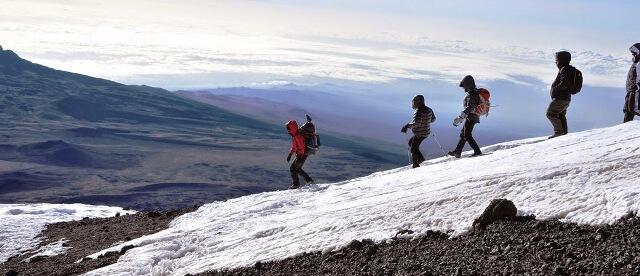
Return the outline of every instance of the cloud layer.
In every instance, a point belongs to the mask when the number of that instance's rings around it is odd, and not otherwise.
[[[510,41],[488,46],[484,43],[462,40],[442,39],[448,36],[433,30],[419,32],[394,30],[409,29],[410,24],[398,18],[398,24],[408,24],[406,29],[399,26],[384,28],[368,14],[312,11],[266,3],[227,3],[205,4],[200,1],[188,1],[181,5],[164,2],[154,5],[145,1],[131,3],[116,1],[112,4],[64,2],[54,4],[44,1],[6,1],[0,16],[0,42],[31,60],[57,68],[132,83],[156,85],[172,89],[202,87],[250,85],[257,82],[286,81],[309,83],[319,80],[330,82],[334,80],[365,82],[388,82],[400,79],[434,79],[454,82],[467,73],[482,79],[518,81],[512,75],[527,76],[548,82],[555,74],[553,55],[555,49],[535,49]],[[574,53],[574,64],[582,70],[588,85],[622,87],[629,64],[628,58],[621,54],[600,53],[588,49],[588,45],[569,49]],[[350,21],[350,17],[358,17],[359,21]],[[339,29],[339,23],[350,24]]]

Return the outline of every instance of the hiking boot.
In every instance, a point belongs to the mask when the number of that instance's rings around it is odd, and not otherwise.
[[[479,151],[477,151],[473,153],[474,154],[470,156],[472,157],[475,157],[483,155],[483,153]]]
[[[300,188],[300,185],[298,184],[294,184],[290,186],[289,189],[296,189]]]
[[[420,164],[425,161],[423,157],[414,155],[412,159],[413,159],[412,164],[412,168],[415,168],[413,169],[420,167]]]
[[[310,179],[306,180],[307,185],[311,185],[315,183],[313,179]]]
[[[566,134],[557,133],[553,135],[548,137],[548,139],[551,139],[565,135]]]
[[[456,158],[460,158],[461,156],[461,152],[457,151],[451,151],[447,153],[449,154],[447,155],[455,157]]]

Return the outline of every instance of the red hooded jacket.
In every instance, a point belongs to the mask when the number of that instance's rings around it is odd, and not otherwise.
[[[304,155],[306,152],[305,138],[304,137],[299,131],[297,122],[294,120],[287,122],[286,127],[288,132],[292,137],[292,144],[289,154],[294,153],[297,155]]]

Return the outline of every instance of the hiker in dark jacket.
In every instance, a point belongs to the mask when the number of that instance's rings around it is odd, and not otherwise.
[[[456,148],[448,153],[448,155],[460,158],[463,149],[467,141],[474,152],[473,156],[477,156],[482,155],[482,153],[472,134],[475,124],[480,123],[479,115],[476,114],[476,110],[481,101],[475,82],[473,77],[468,75],[464,77],[459,86],[462,87],[467,94],[464,100],[464,109],[458,117],[454,119],[453,125],[457,127],[459,125],[464,121],[463,127],[461,131],[460,138]]]
[[[292,145],[286,160],[288,163],[291,159],[293,154],[295,154],[295,158],[290,167],[290,171],[293,183],[292,184],[291,189],[295,189],[300,187],[299,175],[303,177],[308,184],[314,183],[312,179],[302,168],[308,156],[307,148],[304,136],[300,133],[297,122],[294,119],[286,124],[286,128],[288,133],[292,138]]]
[[[624,115],[624,121],[625,123],[633,120],[636,113],[637,97],[640,90],[640,80],[637,76],[640,68],[640,43],[637,43],[630,47],[630,50],[633,56],[633,62],[627,76],[626,87],[626,91],[625,104],[623,109]]]
[[[571,53],[564,51],[556,52],[556,64],[559,70],[555,81],[552,83],[550,92],[552,100],[547,110],[547,114],[546,114],[554,129],[554,133],[549,139],[568,134],[568,129],[566,115],[571,99],[571,93],[570,88],[573,83],[573,80],[576,73],[576,68],[570,65],[571,57]]]
[[[431,108],[427,107],[423,95],[416,95],[412,101],[412,108],[415,109],[412,122],[403,126],[401,132],[405,134],[410,127],[414,135],[408,142],[410,149],[413,168],[417,168],[425,159],[420,150],[420,144],[427,138],[430,133],[430,127],[431,123],[435,122],[436,118]]]

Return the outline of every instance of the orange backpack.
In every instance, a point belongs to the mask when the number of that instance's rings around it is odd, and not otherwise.
[[[478,91],[480,102],[476,108],[475,113],[480,116],[485,115],[483,116],[488,116],[490,109],[491,106],[490,101],[490,93],[487,89],[483,88],[479,88]]]

